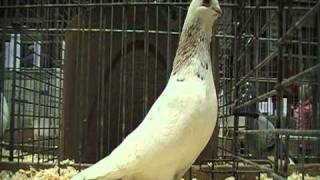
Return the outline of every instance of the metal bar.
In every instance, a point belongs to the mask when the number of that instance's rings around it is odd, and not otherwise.
[[[133,131],[134,129],[134,123],[135,119],[134,115],[135,103],[134,105],[135,95],[135,82],[136,74],[135,76],[136,71],[135,67],[136,61],[135,57],[136,55],[136,43],[133,43],[132,45],[131,54],[132,52],[131,63],[132,72],[131,79],[131,96],[130,101],[131,111],[130,116],[129,127],[130,131]],[[133,29],[136,29],[137,25],[137,8],[135,5],[133,8]],[[132,42],[135,42],[136,40],[136,33],[133,33],[132,36]],[[157,8],[158,10],[158,7]]]
[[[63,8],[61,7],[68,8],[87,8],[105,6],[110,6],[112,7],[119,6],[121,7],[126,5],[139,6],[145,6],[149,4],[155,6],[189,6],[189,3],[187,2],[162,2],[150,3],[147,1],[145,2],[120,2],[100,3],[82,3],[62,4],[58,4],[60,3],[54,4],[42,4],[44,5],[37,4],[17,5],[8,5],[0,6],[0,9],[14,9],[29,8],[27,9],[36,8]],[[225,5],[221,3],[221,6],[232,6],[232,4],[227,4]]]
[[[107,120],[107,152],[110,153],[111,153],[112,150],[110,145],[111,139],[111,132],[110,134],[111,126],[111,113],[110,109],[111,105],[111,98],[112,80],[112,68],[110,67],[113,67],[113,41],[114,43],[113,36],[113,31],[111,31],[110,33],[110,37],[109,56],[109,66],[108,71],[109,69],[108,76],[109,76],[108,81],[108,101],[107,105],[108,109]],[[110,24],[110,29],[113,30],[114,26],[114,8],[112,5],[111,9]]]
[[[99,40],[98,42],[100,45],[98,49],[98,67],[102,67],[102,68],[98,68],[97,73],[98,74],[97,81],[98,82],[97,89],[97,95],[96,99],[97,105],[97,120],[96,124],[97,130],[97,138],[98,142],[96,144],[97,153],[96,154],[96,158],[99,159],[104,155],[102,155],[103,149],[103,135],[104,123],[102,114],[104,110],[102,108],[103,100],[101,99],[104,99],[102,93],[103,90],[101,89],[102,83],[102,79],[103,60],[102,55],[104,51],[105,48],[103,38],[103,33],[99,31]],[[104,18],[103,15],[103,8],[101,5],[99,8],[99,29],[103,29]],[[102,3],[102,0],[100,0],[100,3]]]
[[[278,55],[278,51],[276,51],[272,53],[263,60],[247,73],[245,76],[241,77],[241,79],[236,83],[236,87],[237,86],[241,85],[244,81],[249,79],[250,75],[259,70],[267,64],[272,60]],[[257,78],[256,76],[255,78]]]
[[[233,155],[231,154],[230,156],[243,162],[249,164],[254,167],[258,169],[262,170],[268,173],[272,176],[275,178],[273,179],[280,180],[284,180],[286,179],[282,177],[275,173],[271,168],[266,168],[268,167],[259,164],[247,159],[243,158],[239,156]]]
[[[106,55],[107,49],[106,51],[107,43],[107,37],[105,33],[103,33],[103,35],[102,40],[103,40],[102,44],[102,48],[103,50],[101,60],[102,60],[101,79],[101,101],[101,111],[102,109],[101,116],[101,124],[102,122],[101,129],[101,152],[99,157],[101,158],[102,157],[105,155],[105,152],[108,152],[108,148],[109,147],[105,146],[106,133],[107,135],[106,131],[109,131],[108,127],[109,127],[107,122],[106,120],[108,117],[105,112],[106,107],[108,102],[105,101],[106,97],[108,97],[108,92],[104,91],[107,89],[108,89],[108,83],[105,81],[107,80],[106,75],[107,74],[106,67],[108,63]],[[103,15],[102,23],[103,23],[102,27],[105,28],[106,28],[107,24],[106,26],[107,16],[105,15]]]
[[[284,39],[285,41],[286,39],[295,29],[299,28],[307,22],[307,19],[319,12],[320,8],[320,1],[318,1],[316,5],[315,5],[302,17],[292,26],[288,29],[286,33],[284,33],[280,39],[279,38],[278,43],[283,43]]]
[[[150,3],[146,3],[148,4],[144,7],[144,20],[145,18],[144,25],[145,32],[144,37],[144,61],[143,74],[144,76],[143,81],[144,79],[143,88],[143,114],[144,116],[148,113],[149,107],[148,108],[149,100],[149,79],[148,75],[149,63],[149,45],[150,47],[149,40],[149,7]],[[169,18],[168,20],[170,21]]]
[[[166,43],[167,48],[166,53],[167,51],[166,56],[167,59],[166,64],[166,77],[168,82],[170,76],[171,70],[171,62],[172,64],[171,55],[171,32],[172,34],[171,27],[171,18],[170,20],[171,14],[171,10],[169,5],[167,8],[167,45]],[[157,32],[160,33],[160,31]]]
[[[267,134],[269,133],[281,135],[288,135],[305,136],[313,136],[320,137],[320,130],[305,130],[287,129],[262,129],[258,130],[238,130],[237,132],[241,134]]]
[[[13,130],[15,127],[15,118],[14,113],[16,108],[15,107],[15,102],[16,92],[15,88],[16,84],[16,67],[17,59],[15,58],[17,53],[16,44],[17,38],[17,34],[14,34],[14,45],[13,56],[12,54],[14,61],[13,73],[12,90],[12,100],[11,107],[10,124],[10,131],[9,144],[10,142],[9,151],[9,161],[13,161],[14,151],[14,130]]]
[[[233,30],[235,35],[234,44],[233,43],[234,48],[233,52],[234,54],[234,58],[232,59],[233,77],[234,75],[236,81],[240,80],[239,79],[239,73],[237,70],[239,67],[239,63],[238,59],[240,52],[239,53],[240,43],[241,34],[239,34],[239,30],[241,29],[241,24],[238,25],[234,26],[234,28]],[[232,150],[231,148],[232,154],[233,154],[237,155],[238,153],[239,144],[238,143],[239,138],[237,133],[233,133],[233,139]],[[242,20],[240,17],[240,9],[243,4],[244,3],[239,0],[237,2],[238,8],[239,9],[235,10],[235,21],[238,22]],[[234,117],[234,124],[233,122],[234,129],[233,127],[234,132],[237,132],[238,131],[239,121],[239,117],[237,116]],[[238,92],[239,87],[237,86],[235,86],[234,97],[237,99],[239,95]],[[232,164],[232,169],[237,169],[238,165],[238,162],[234,161]],[[233,175],[234,176],[236,180],[238,180],[238,174],[234,172]]]
[[[276,89],[276,119],[274,125],[276,129],[282,128],[283,117],[282,113],[283,107],[283,90],[281,89]],[[277,173],[281,171],[281,165],[282,161],[281,160],[282,158],[280,138],[278,134],[275,134],[275,140],[274,161],[274,171]],[[284,44],[278,43],[279,54],[277,58],[277,75],[278,83],[280,84],[283,80],[284,76],[283,71],[284,73],[284,63],[283,56],[284,48],[286,48],[282,45]],[[285,4],[283,1],[278,1],[279,10],[278,13],[278,35],[279,39],[284,33],[286,24],[284,17],[283,6],[284,8]],[[280,163],[280,168],[279,166]]]
[[[299,73],[295,75],[290,77],[290,78],[283,80],[280,85],[278,85],[274,88],[278,89],[276,88],[281,88],[286,87],[290,85],[301,78],[302,78],[313,73],[319,69],[320,67],[320,63],[317,63],[317,64]]]
[[[4,128],[4,103],[5,99],[4,86],[5,82],[4,81],[6,72],[5,71],[5,57],[4,54],[0,60],[0,116],[1,118],[0,123],[0,127]],[[2,129],[1,128],[0,137],[0,149],[4,148],[2,143],[4,138],[4,134]],[[2,33],[1,35],[1,39],[0,41],[2,45],[4,45],[5,45],[6,33]],[[6,51],[5,46],[4,46],[0,49],[3,53],[4,52]],[[2,150],[0,152],[0,161],[1,161],[3,157]]]
[[[86,8],[92,7],[107,6],[113,6],[111,7],[118,6],[123,6],[127,4],[128,3],[124,2],[111,2],[109,3],[82,3],[76,4],[78,3],[74,3],[58,4],[60,3],[52,4],[37,4],[17,5],[6,5],[0,6],[0,9],[17,9],[25,8],[29,9],[36,8],[75,8],[79,7]],[[180,6],[185,7],[189,6],[189,2],[156,2],[152,3],[149,3],[150,5],[155,6]],[[224,8],[237,8],[237,4],[231,3],[220,3],[220,6]],[[260,6],[261,11],[262,10],[274,10],[274,11],[278,10],[278,6]],[[148,4],[148,2],[139,2],[135,1],[137,2],[129,2],[128,4],[134,6],[144,6]],[[310,8],[302,7],[294,7],[294,10],[304,11],[308,11],[309,9]],[[247,9],[254,9],[257,7],[253,6],[245,6],[242,8]],[[285,7],[286,10],[289,7]]]
[[[82,49],[81,42],[83,42],[82,34],[84,33],[80,32],[77,32],[76,37],[77,37],[76,46],[77,47],[76,56],[75,71],[78,76],[76,81],[75,82],[75,86],[78,90],[79,89],[75,95],[81,96],[83,97],[81,92],[81,63],[84,62],[80,60],[84,59],[82,57],[81,59],[83,50]],[[80,140],[77,141],[78,145],[77,146],[77,151],[76,156],[81,165],[82,162],[83,164],[84,144],[83,127],[84,119],[79,118],[83,118],[81,112],[80,112],[76,114],[76,118],[80,120],[78,121],[80,122],[76,124],[78,131],[75,131],[79,137],[80,135]],[[81,15],[82,10],[79,5],[77,9],[78,13],[78,16],[76,20],[77,27],[80,28],[82,27]],[[82,103],[81,99],[77,104],[76,103],[77,108],[81,109]],[[78,4],[80,4],[80,1],[78,1]]]
[[[23,117],[28,117],[43,118],[48,118],[49,117],[54,119],[58,119],[61,117],[49,116],[41,115],[39,116],[30,114],[26,114],[23,113],[19,114],[21,117],[25,116]],[[26,128],[22,128],[25,129],[31,129],[27,127],[24,127]],[[15,114],[15,116],[18,116],[18,114]],[[31,128],[34,129],[36,128]]]
[[[276,90],[271,90],[273,91],[268,92],[256,97],[256,98],[250,100],[241,104],[242,105],[235,106],[235,109],[239,109],[241,108],[252,104],[266,99],[269,97],[275,96],[276,94]]]
[[[60,79],[64,79],[61,77],[55,75],[57,74],[55,74],[49,71],[52,71],[46,68],[41,68],[41,72],[38,67],[38,69],[33,69],[29,70],[31,69],[21,68],[15,68],[20,71],[17,72],[20,74],[26,75],[24,76],[29,77],[31,78],[29,79],[33,79],[33,76],[31,75],[36,75],[40,77],[42,77],[42,79],[43,79],[49,75],[53,76],[54,77]],[[9,71],[13,69],[12,68],[8,68]],[[58,87],[57,85],[56,87]],[[45,75],[47,76],[44,76]]]

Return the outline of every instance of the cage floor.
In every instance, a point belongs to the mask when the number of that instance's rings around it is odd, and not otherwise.
[[[77,169],[81,169],[89,166],[85,164],[84,165],[74,164],[73,161],[66,160],[60,162],[60,171],[59,167],[49,163],[43,163],[39,164],[38,170],[31,168],[33,165],[36,166],[36,164],[28,163],[22,163],[18,164],[11,162],[4,162],[0,163],[0,168],[6,170],[0,171],[0,179],[8,180],[14,177],[20,177],[24,179],[58,179],[67,180],[71,178],[72,176],[78,172]],[[201,171],[204,170],[210,170],[210,167],[206,167],[201,170],[200,171],[200,167],[196,165],[192,167],[191,178],[190,175],[190,171],[187,172],[183,179],[186,180],[234,180],[235,178],[230,165],[221,165],[215,166],[214,175]],[[302,180],[302,171],[304,174],[304,180],[320,180],[320,164],[310,164],[301,169],[300,165],[291,165],[289,168],[289,175],[288,180]],[[239,180],[254,180],[259,179],[266,180],[274,180],[265,173],[259,173],[253,168],[248,166],[240,165],[236,175]]]
[[[14,149],[13,154],[14,157],[12,162],[16,162],[21,163],[19,162],[30,163],[34,162],[45,163],[50,163],[52,164],[57,163],[57,157],[52,155],[44,154],[32,154],[29,152],[27,151],[15,150]],[[9,161],[10,151],[7,149],[2,147],[1,152],[2,157],[1,162],[7,162]]]

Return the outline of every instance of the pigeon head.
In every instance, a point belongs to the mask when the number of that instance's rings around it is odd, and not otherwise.
[[[192,0],[191,5],[190,3],[188,14],[204,19],[202,20],[213,21],[215,20],[222,15],[222,11],[219,4],[218,0]]]
[[[199,25],[203,27],[208,31],[208,29],[211,29],[215,21],[222,15],[222,11],[219,4],[218,0],[192,0],[191,4],[190,4],[185,22],[186,29],[190,24],[195,24],[193,23],[197,22],[201,23]]]

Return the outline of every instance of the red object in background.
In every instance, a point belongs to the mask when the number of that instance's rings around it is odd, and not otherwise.
[[[312,121],[312,104],[310,100],[304,100],[306,101],[299,102],[295,110],[296,116],[296,129],[304,130],[309,129],[311,129]],[[299,143],[300,153],[302,153],[303,149],[305,149],[307,154],[309,154],[311,149],[311,145],[310,142],[307,142],[303,141]]]
[[[312,104],[310,100],[304,100],[306,101],[299,102],[296,107],[295,112],[297,116],[296,117],[296,129],[311,129],[312,117]]]

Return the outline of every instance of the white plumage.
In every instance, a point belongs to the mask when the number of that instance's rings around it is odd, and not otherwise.
[[[217,113],[217,101],[212,71],[209,49],[212,33],[212,27],[215,21],[222,12],[216,0],[193,0],[190,5],[180,39],[178,48],[174,62],[173,70],[167,85],[162,93],[153,105],[143,121],[111,154],[97,163],[72,178],[73,180],[92,179],[101,179],[114,180],[118,179],[127,180],[176,180],[181,178],[207,144],[212,134],[216,123]]]

